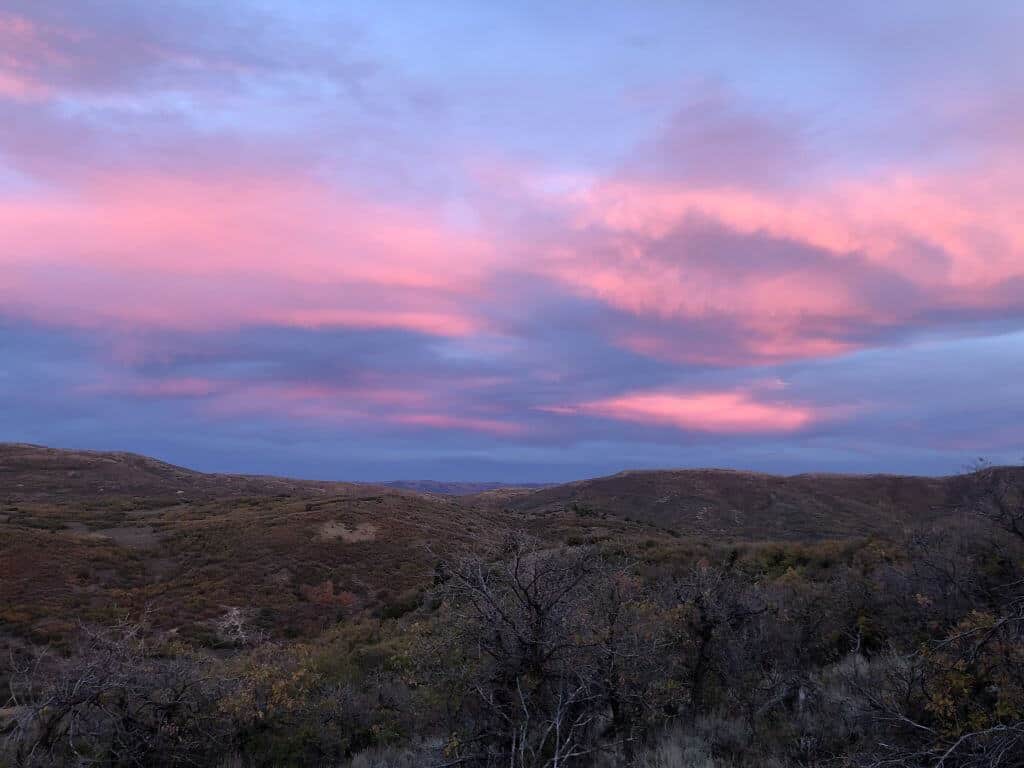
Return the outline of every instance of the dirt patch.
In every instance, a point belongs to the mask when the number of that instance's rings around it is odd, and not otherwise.
[[[318,531],[317,538],[321,541],[333,541],[338,540],[348,543],[352,543],[373,541],[376,537],[378,530],[376,526],[370,523],[360,523],[355,525],[334,521],[329,521],[321,525]]]

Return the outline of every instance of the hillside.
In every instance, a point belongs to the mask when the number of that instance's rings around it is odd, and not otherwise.
[[[9,631],[28,632],[37,640],[61,639],[80,621],[104,621],[147,608],[161,626],[198,638],[211,631],[214,621],[232,606],[252,611],[260,627],[276,635],[310,635],[342,617],[373,611],[399,610],[430,577],[436,557],[429,550],[481,544],[505,529],[500,513],[468,509],[448,499],[365,485],[295,481],[276,478],[204,474],[132,454],[65,451],[22,445],[0,446],[0,624]]]
[[[973,476],[927,477],[884,475],[843,475],[809,474],[786,477],[726,470],[681,470],[677,471],[634,471],[537,490],[527,494],[506,494],[492,502],[529,517],[617,518],[641,522],[682,535],[753,540],[798,540],[860,536],[876,533],[896,533],[910,526],[928,524],[957,513],[967,497],[984,491]],[[1024,468],[1001,468],[993,471],[1010,484],[1024,485]],[[486,504],[486,495],[476,498]]]
[[[201,473],[132,454],[83,452],[0,445],[0,687],[13,695],[0,710],[0,763],[38,767],[72,764],[83,748],[115,765],[363,766],[505,765],[508,723],[527,735],[535,722],[554,723],[566,709],[565,690],[586,692],[568,701],[588,743],[608,753],[606,765],[661,766],[693,764],[737,768],[834,764],[846,752],[871,758],[843,765],[872,765],[895,744],[913,758],[955,750],[964,712],[929,709],[936,696],[948,695],[950,668],[979,727],[979,761],[955,763],[966,768],[994,765],[989,755],[1018,753],[1024,738],[1021,691],[1024,468],[998,468],[947,478],[817,475],[786,477],[717,470],[626,472],[550,488],[499,488],[458,496],[365,485]],[[902,709],[878,713],[872,695],[877,691]],[[615,720],[619,702],[633,702],[632,721]],[[903,688],[903,669],[912,669],[917,692]],[[682,760],[694,744],[699,763]],[[624,748],[623,733],[639,734]]]
[[[149,457],[128,453],[54,449],[36,445],[0,443],[0,495],[18,501],[57,501],[63,499],[78,501],[95,498],[142,497],[150,500],[164,498],[174,501],[183,496],[189,499],[221,498],[227,495],[327,494],[354,484],[320,483],[272,477],[204,473],[166,463]]]
[[[263,630],[277,636],[312,636],[342,617],[397,614],[416,604],[418,590],[430,584],[439,553],[453,549],[477,550],[500,539],[508,530],[521,529],[552,543],[609,542],[628,549],[643,545],[651,557],[672,558],[681,545],[710,541],[806,541],[891,533],[953,514],[970,490],[971,478],[862,477],[819,475],[784,477],[715,470],[632,472],[541,489],[503,488],[466,496],[446,496],[364,485],[201,473],[133,454],[65,451],[26,445],[0,445],[0,621],[5,629],[41,640],[61,640],[81,621],[106,621],[147,608],[160,626],[200,641],[209,636],[217,619],[232,607],[246,610]],[[1024,486],[1024,470],[997,470],[1012,482]]]

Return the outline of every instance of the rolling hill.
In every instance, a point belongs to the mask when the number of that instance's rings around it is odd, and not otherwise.
[[[66,451],[23,445],[0,446],[0,626],[9,631],[28,632],[37,640],[60,640],[80,621],[102,621],[148,609],[159,625],[199,639],[229,607],[242,607],[255,613],[260,625],[272,634],[309,635],[347,614],[393,610],[411,600],[417,587],[429,582],[436,557],[430,550],[475,545],[505,529],[502,513],[467,508],[448,498],[364,485],[199,473],[133,454]]]
[[[464,496],[417,493],[390,487],[197,472],[133,454],[66,451],[27,445],[0,445],[0,629],[38,641],[61,642],[80,621],[105,621],[147,609],[158,625],[194,641],[207,642],[219,617],[234,607],[248,612],[259,627],[276,636],[310,636],[346,616],[393,616],[416,605],[421,590],[431,583],[439,553],[493,544],[511,529],[522,529],[553,543],[607,542],[669,557],[681,547],[699,542],[815,541],[892,533],[955,515],[978,481],[971,475],[943,478],[817,475],[786,477],[717,470],[629,472],[547,488],[501,488]],[[1004,481],[1024,486],[1024,468],[995,470]]]
[[[957,476],[939,478],[886,475],[800,475],[787,477],[727,470],[681,470],[677,471],[632,471],[508,496],[500,502],[511,511],[530,516],[557,515],[569,511],[586,516],[613,517],[634,520],[690,536],[708,536],[754,540],[771,539],[798,540],[843,537],[896,532],[910,526],[930,523],[956,513],[971,490],[969,477]],[[1024,468],[999,470],[1012,477],[1014,482],[1024,484]]]

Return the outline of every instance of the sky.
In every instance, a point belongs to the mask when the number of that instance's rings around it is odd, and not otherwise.
[[[0,0],[0,440],[144,453],[199,469],[361,480],[416,478],[554,482],[642,467],[731,467],[783,473],[822,471],[947,474],[979,457],[1010,464],[1024,452],[1024,3],[674,1],[444,2]]]

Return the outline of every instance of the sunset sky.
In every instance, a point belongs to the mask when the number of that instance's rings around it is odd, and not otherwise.
[[[139,2],[135,0],[0,0],[0,440],[140,452],[201,469],[343,479],[564,480],[636,467],[721,466],[791,473],[806,471],[955,472],[976,456],[1014,463],[1024,453],[1024,2],[1010,2],[392,2]]]

